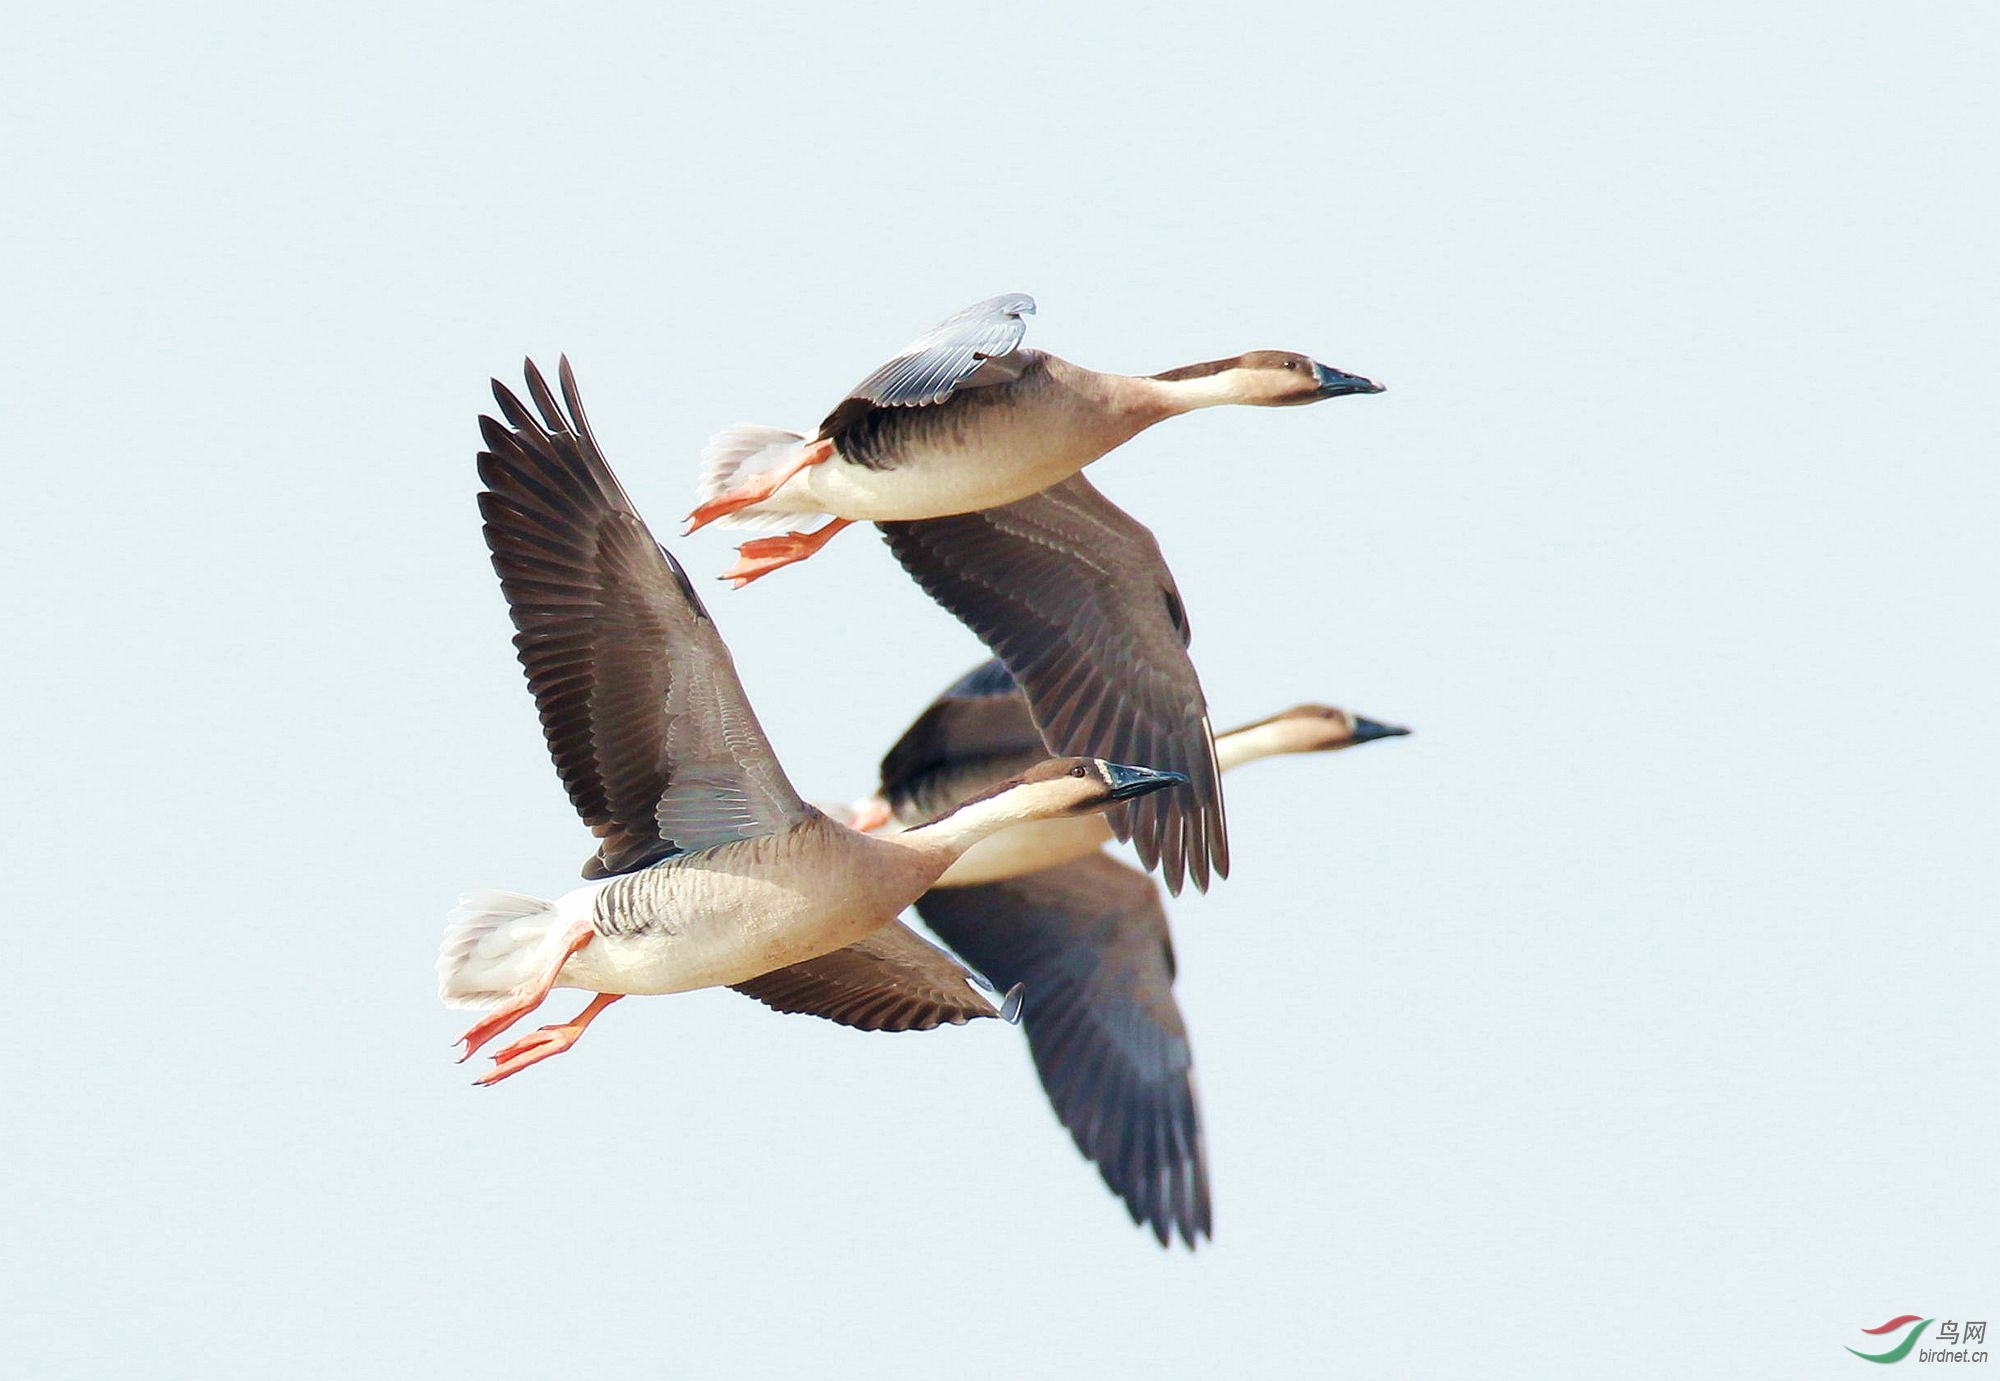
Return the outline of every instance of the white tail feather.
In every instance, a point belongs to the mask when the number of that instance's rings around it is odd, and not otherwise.
[[[494,1006],[532,986],[549,961],[547,945],[565,929],[554,902],[517,893],[480,889],[463,894],[449,916],[437,963],[440,997],[448,1007],[481,1008]]]
[[[702,455],[697,502],[705,502],[737,487],[752,476],[773,469],[793,457],[805,442],[799,433],[753,424],[737,424],[712,435]],[[799,513],[772,511],[757,504],[715,520],[716,527],[767,530],[788,527],[797,520]]]

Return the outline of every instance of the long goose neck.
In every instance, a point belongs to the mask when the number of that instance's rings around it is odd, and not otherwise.
[[[1172,387],[1152,378],[1097,372],[1051,355],[1044,357],[1048,379],[1067,397],[1072,411],[1093,420],[1111,446],[1119,444],[1155,424],[1189,409]]]
[[[1252,761],[1299,751],[1288,740],[1277,721],[1265,721],[1215,735],[1214,744],[1218,768],[1225,772]]]
[[[1093,417],[1122,441],[1165,419],[1207,407],[1245,402],[1240,372],[1226,367],[1192,366],[1186,371],[1168,371],[1166,375],[1134,376],[1096,372],[1049,354],[1042,357],[1048,381],[1068,400],[1073,410]]]
[[[1180,378],[1148,377],[1132,380],[1149,391],[1165,416],[1175,416],[1203,408],[1244,402],[1239,373],[1225,369]]]
[[[946,865],[955,861],[976,844],[1008,826],[1045,817],[1047,812],[1032,809],[1017,789],[976,798],[927,823],[897,833],[878,836],[890,842],[940,857]]]

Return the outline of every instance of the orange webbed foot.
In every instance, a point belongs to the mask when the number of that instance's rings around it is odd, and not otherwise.
[[[774,470],[753,476],[740,485],[701,503],[688,515],[683,535],[690,535],[718,519],[768,499],[796,474],[813,465],[822,463],[832,456],[832,442],[820,440],[805,445],[792,461]]]
[[[880,797],[872,797],[864,801],[858,802],[852,807],[848,824],[851,829],[861,832],[871,832],[881,828],[893,820],[893,812],[888,802]]]
[[[532,987],[518,997],[503,1003],[467,1030],[457,1041],[466,1047],[457,1062],[463,1063],[489,1041],[538,1008],[548,997],[568,960],[591,942],[594,932],[588,921],[574,923],[561,937],[556,951]]]
[[[504,1048],[494,1055],[495,1068],[473,1082],[477,1086],[491,1086],[541,1061],[568,1050],[575,1044],[579,1032],[568,1025],[557,1025],[541,1028]]]
[[[690,512],[686,519],[682,535],[690,535],[718,519],[769,497],[769,489],[760,487],[760,492],[747,492],[743,489],[734,490],[703,502]]]
[[[571,1022],[542,1027],[514,1042],[494,1055],[495,1067],[474,1082],[476,1086],[491,1086],[533,1065],[570,1049],[599,1014],[622,995],[616,994],[600,994]]]
[[[533,1002],[516,1002],[497,1008],[465,1031],[454,1043],[462,1043],[466,1048],[458,1057],[458,1063],[463,1063],[477,1053],[480,1048],[534,1010],[540,1004],[538,999]]]
[[[743,543],[738,549],[739,561],[720,577],[738,589],[774,571],[807,559],[818,552],[833,536],[850,524],[851,520],[837,518],[811,533],[790,532],[781,536],[756,539]]]

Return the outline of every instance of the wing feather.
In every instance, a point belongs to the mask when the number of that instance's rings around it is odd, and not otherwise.
[[[1000,662],[990,659],[945,690],[911,725],[885,755],[880,766],[880,794],[901,817],[926,818],[958,803],[965,795],[1024,770],[1049,754],[1017,685]]]
[[[1033,298],[1023,293],[1009,293],[983,301],[958,312],[897,353],[852,390],[846,403],[858,401],[880,407],[918,407],[936,404],[948,398],[990,362],[1013,354],[1026,332],[1023,317],[1036,311]]]
[[[682,568],[654,539],[607,464],[588,426],[567,359],[560,366],[561,404],[531,360],[524,366],[531,409],[497,379],[492,386],[502,419],[480,418],[486,448],[479,456],[485,536],[517,630],[514,641],[559,775],[581,817],[603,841],[585,875],[600,876],[719,844],[786,829],[808,814],[759,728],[726,647]]]
[[[1020,684],[1049,753],[1088,756],[1187,774],[1191,785],[1120,806],[1106,816],[1116,836],[1132,841],[1147,868],[1159,867],[1169,891],[1178,895],[1185,874],[1201,890],[1228,870],[1226,824],[1205,699],[1187,648],[1190,631],[1176,586],[1151,533],[1078,475],[1016,503],[968,514],[879,525],[891,550],[922,588],[976,632]]]
[[[847,947],[731,986],[780,1012],[810,1014],[867,1031],[918,1031],[1000,1015],[993,1003],[977,989],[965,967],[897,921]]]
[[[1020,1015],[1038,1074],[1058,1118],[1137,1222],[1146,1223],[1164,1245],[1176,1231],[1189,1246],[1212,1231],[1205,1147],[1186,1026],[1174,997],[1171,943],[1157,885],[1143,874],[1102,853],[1001,883],[934,889],[917,903],[918,914],[941,939],[1003,989],[1022,984]]]

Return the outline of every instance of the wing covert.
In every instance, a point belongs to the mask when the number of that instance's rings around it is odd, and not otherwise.
[[[524,365],[533,412],[496,379],[492,387],[504,421],[483,415],[479,505],[486,539],[517,630],[514,644],[535,699],[551,755],[578,814],[603,841],[585,876],[602,876],[722,843],[786,829],[808,811],[773,756],[714,623],[679,564],[653,538],[596,446],[566,357],[558,371],[564,401],[559,405],[532,360]]]
[[[923,1031],[1001,1014],[958,962],[899,922],[892,922],[858,942],[842,949],[730,986],[780,1012],[810,1014],[865,1031]]]
[[[999,660],[989,660],[943,691],[910,726],[881,760],[879,793],[898,812],[926,818],[958,802],[958,787],[969,779],[1003,779],[1050,755],[1018,688]]]
[[[1050,754],[1089,756],[1187,774],[1191,784],[1117,807],[1106,816],[1116,836],[1133,842],[1147,868],[1159,867],[1169,891],[1178,895],[1185,871],[1200,890],[1228,870],[1226,823],[1204,694],[1187,650],[1189,627],[1177,588],[1151,533],[1078,475],[1015,503],[963,515],[878,524],[894,554],[921,587],[981,637],[1019,683]]]
[[[881,407],[919,407],[943,402],[988,362],[1013,354],[1026,332],[1023,317],[1036,311],[1033,297],[1023,293],[1009,293],[977,303],[953,315],[904,348],[850,391],[849,401],[858,400]]]

